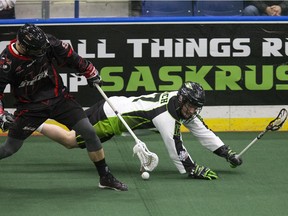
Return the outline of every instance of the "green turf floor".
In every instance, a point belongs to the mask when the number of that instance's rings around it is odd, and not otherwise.
[[[158,216],[207,216],[211,215],[216,216],[287,216],[288,196],[288,170],[287,166],[288,162],[288,132],[269,132],[260,140],[243,156],[244,162],[242,166],[235,169],[230,168],[228,163],[205,149],[188,134],[184,134],[185,145],[196,162],[209,167],[218,173],[220,179],[211,181],[187,179],[186,175],[180,175],[170,160],[159,135],[142,136],[139,138],[146,143],[150,150],[156,152],[160,159],[159,165],[148,181],[141,180],[139,173],[139,163],[137,158],[132,156],[132,149],[134,142],[131,137],[118,137],[103,144],[106,154],[107,161],[114,175],[129,186],[129,192],[119,192],[97,188],[98,177],[93,164],[89,161],[86,151],[78,149],[68,150],[44,137],[30,137],[16,154],[9,158],[2,160],[0,166],[0,215],[7,216],[95,216],[144,216],[149,215]],[[225,143],[237,151],[241,151],[258,133],[217,133]],[[6,137],[1,137],[2,142]]]

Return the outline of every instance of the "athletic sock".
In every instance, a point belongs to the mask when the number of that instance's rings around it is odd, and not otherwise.
[[[105,176],[108,172],[109,174],[109,169],[105,161],[105,158],[97,162],[94,162],[95,165],[97,170],[100,177]]]

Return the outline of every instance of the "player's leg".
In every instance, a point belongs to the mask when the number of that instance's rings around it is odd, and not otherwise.
[[[73,130],[69,131],[57,125],[53,124],[43,123],[37,130],[38,132],[69,149],[76,148],[80,148],[84,149],[86,146],[85,140],[82,136],[78,134]],[[103,100],[101,103],[99,102],[94,105],[86,110],[84,110],[90,122],[93,126],[101,142],[102,143],[112,138],[114,135],[113,129],[103,110]]]
[[[79,148],[76,141],[76,134],[74,130],[69,131],[57,125],[53,124],[44,123],[36,130],[45,136],[56,142],[57,142],[62,145],[68,149],[77,148]]]
[[[0,147],[0,159],[3,159],[12,155],[18,151],[20,149],[24,142],[24,140],[16,139],[8,136],[6,140],[4,142]]]
[[[60,123],[61,123],[71,130],[73,129],[78,134],[82,136],[85,141],[88,154],[90,159],[95,165],[97,170],[100,177],[100,182],[99,187],[104,188],[110,188],[115,190],[119,190],[123,191],[128,190],[128,187],[124,184],[116,179],[111,173],[105,160],[105,156],[103,148],[99,138],[96,133],[95,130],[89,121],[81,106],[77,102],[72,99],[67,99],[61,103],[57,104],[57,107],[55,107],[57,116],[51,116]]]
[[[4,143],[0,146],[0,159],[2,159],[10,156],[17,152],[22,146],[24,142],[24,140],[28,137],[43,123],[47,118],[42,112],[40,113],[34,113],[35,117],[30,115],[29,111],[23,112],[19,112],[18,109],[15,113],[16,118],[14,119],[13,124],[10,125],[8,134],[7,138]]]
[[[57,125],[48,123],[44,123],[37,129],[37,133],[38,132],[52,140],[62,145],[68,149],[78,148],[82,148],[82,149],[86,148],[86,146],[85,141],[81,135],[76,135],[76,132],[73,130],[70,131],[63,128]],[[114,134],[108,120],[104,122],[99,122],[93,126],[96,131],[97,134],[100,139],[101,143],[106,142],[106,141],[111,139],[114,135]],[[111,130],[108,129],[110,128]]]
[[[104,110],[104,106],[105,100],[102,100],[85,110],[85,112],[90,122],[93,126],[95,131],[101,142],[102,143],[103,143],[109,140],[115,135],[114,130],[109,119],[107,117]],[[86,148],[86,144],[85,141],[81,135],[77,134],[76,135],[76,141],[79,147],[82,148]]]
[[[105,155],[100,140],[96,134],[93,127],[92,126],[89,122],[88,118],[85,118],[80,120],[77,124],[73,126],[73,130],[75,130],[78,134],[82,134],[81,135],[85,141],[88,154],[90,158],[94,163],[96,167],[100,177],[100,181],[99,186],[101,188],[110,188],[115,190],[119,190],[123,191],[128,190],[128,187],[124,184],[116,179],[111,173],[105,160]]]

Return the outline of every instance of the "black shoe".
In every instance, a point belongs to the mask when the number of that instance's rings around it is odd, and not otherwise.
[[[115,178],[111,173],[108,173],[104,176],[103,176],[100,178],[99,187],[105,189],[105,188],[112,189],[118,191],[128,191],[128,189],[127,185],[126,185]]]

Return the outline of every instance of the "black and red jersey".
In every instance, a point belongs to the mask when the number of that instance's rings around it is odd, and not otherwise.
[[[77,54],[70,45],[58,39],[51,35],[47,34],[50,45],[45,56],[41,58],[35,59],[21,55],[17,51],[15,47],[16,40],[11,41],[9,45],[5,48],[1,54],[0,65],[0,101],[3,97],[4,90],[7,84],[11,84],[11,89],[16,99],[16,106],[20,106],[24,108],[33,106],[36,108],[41,108],[42,104],[47,104],[48,101],[57,101],[57,98],[63,95],[66,89],[64,85],[61,77],[57,71],[56,66],[75,68],[79,74],[83,74],[90,63]]]

